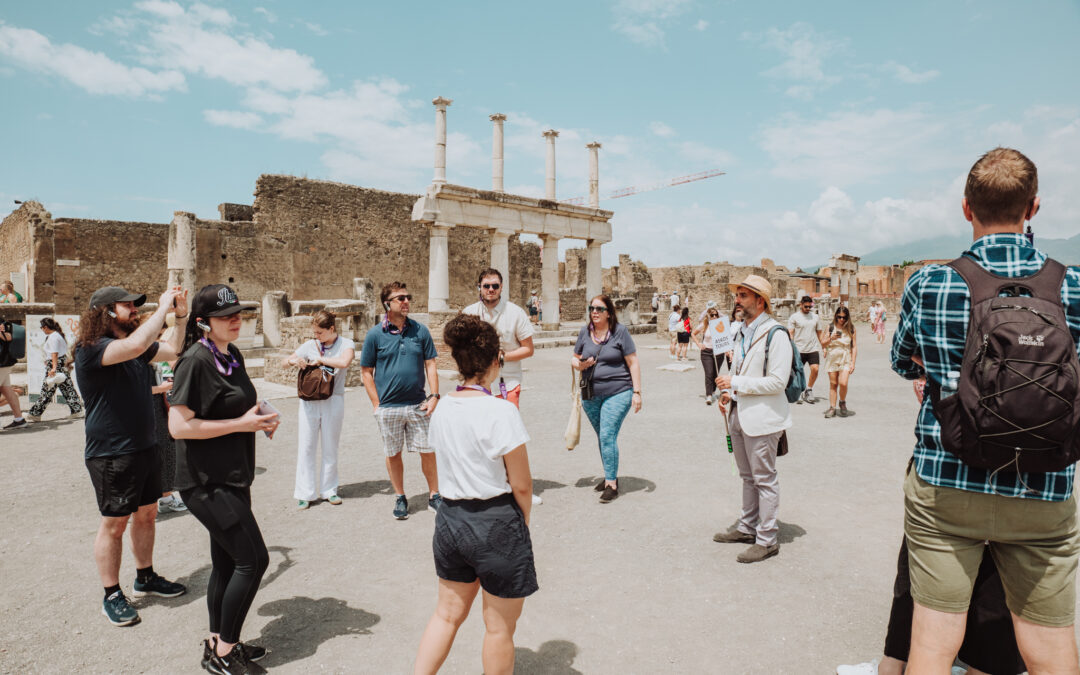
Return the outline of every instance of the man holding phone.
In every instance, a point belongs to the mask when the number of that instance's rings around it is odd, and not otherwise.
[[[188,311],[187,294],[178,287],[164,291],[155,312],[144,320],[136,313],[147,297],[116,287],[104,287],[94,292],[80,320],[78,339],[75,346],[75,369],[85,401],[85,462],[96,492],[101,519],[94,546],[94,554],[105,593],[102,612],[113,625],[126,626],[139,622],[139,614],[128,602],[119,584],[123,532],[131,520],[131,542],[136,564],[135,596],[177,597],[187,591],[183,585],[168,581],[154,572],[152,562],[158,499],[161,493],[160,459],[156,444],[150,363],[155,360],[174,361],[181,349],[184,335],[183,323]],[[177,328],[169,342],[157,342],[167,314],[176,312]]]
[[[404,283],[395,281],[385,285],[379,296],[386,314],[381,325],[368,331],[361,351],[360,362],[364,386],[372,404],[383,440],[388,474],[396,496],[393,516],[401,521],[408,517],[408,504],[404,489],[402,449],[420,453],[421,467],[429,488],[428,509],[435,512],[441,503],[438,487],[436,459],[428,440],[429,418],[440,398],[436,359],[437,355],[431,335],[426,326],[408,318],[412,297]],[[425,378],[431,393],[425,396]]]

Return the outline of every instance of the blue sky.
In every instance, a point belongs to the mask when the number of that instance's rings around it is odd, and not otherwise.
[[[615,241],[603,251],[608,266],[623,252],[652,265],[696,264],[706,261],[754,262],[765,256],[787,265],[821,263],[834,251],[861,254],[885,245],[966,230],[959,209],[963,177],[979,154],[999,144],[1023,149],[1039,166],[1043,207],[1033,226],[1042,237],[1067,237],[1080,233],[1080,203],[1073,197],[1080,175],[1080,2],[763,3],[695,0],[519,3],[233,2],[156,0],[80,3],[41,0],[0,7],[0,116],[5,132],[0,170],[0,212],[13,208],[12,199],[39,199],[56,215],[167,222],[175,209],[213,218],[220,201],[251,203],[255,179],[262,173],[286,173],[419,194],[431,179],[435,95],[451,98],[447,175],[452,183],[490,187],[491,112],[506,113],[506,188],[513,193],[543,195],[544,128],[558,128],[558,196],[564,198],[586,194],[587,142],[599,139],[601,194],[715,168],[727,172],[722,177],[601,203],[615,212]]]

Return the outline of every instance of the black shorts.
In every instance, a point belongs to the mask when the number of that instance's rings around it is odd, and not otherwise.
[[[100,514],[109,517],[125,517],[137,511],[139,507],[154,503],[161,497],[161,465],[159,453],[155,446],[145,450],[117,456],[90,458],[85,460],[96,493]]]
[[[433,542],[433,549],[436,571],[439,578],[460,583],[471,583],[478,579],[486,592],[501,598],[524,598],[538,590],[531,539],[522,514],[511,493],[486,500],[444,500],[437,513]]]
[[[816,352],[804,353],[800,353],[801,360],[803,364],[817,365],[820,363],[819,352],[815,351]]]
[[[679,344],[686,344],[690,342],[691,333],[685,332],[678,332],[677,335],[677,340]]]

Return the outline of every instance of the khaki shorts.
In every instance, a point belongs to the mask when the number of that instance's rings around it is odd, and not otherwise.
[[[1055,627],[1069,626],[1074,623],[1076,596],[1076,575],[1080,543],[1077,525],[1076,495],[1062,502],[1007,497],[930,485],[910,469],[904,484],[905,502],[905,532],[908,539],[912,598],[923,606],[942,612],[959,613],[967,611],[973,587],[987,540],[1004,588],[1007,606],[1012,613],[1036,624]]]
[[[11,385],[10,378],[11,371],[13,370],[13,367],[0,367],[0,387],[6,387]]]

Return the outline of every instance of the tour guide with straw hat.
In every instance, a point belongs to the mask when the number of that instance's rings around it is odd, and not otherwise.
[[[720,410],[726,415],[735,459],[743,484],[741,514],[735,529],[715,534],[714,541],[725,543],[746,543],[752,545],[736,557],[742,563],[758,562],[778,554],[778,520],[779,488],[776,467],[777,448],[782,434],[792,423],[785,388],[790,375],[793,353],[786,329],[771,316],[771,283],[759,275],[750,275],[740,282],[728,285],[734,296],[735,307],[743,310],[744,324],[734,338],[733,374],[717,377],[716,384],[721,391]],[[775,329],[780,329],[771,341],[767,337]]]

